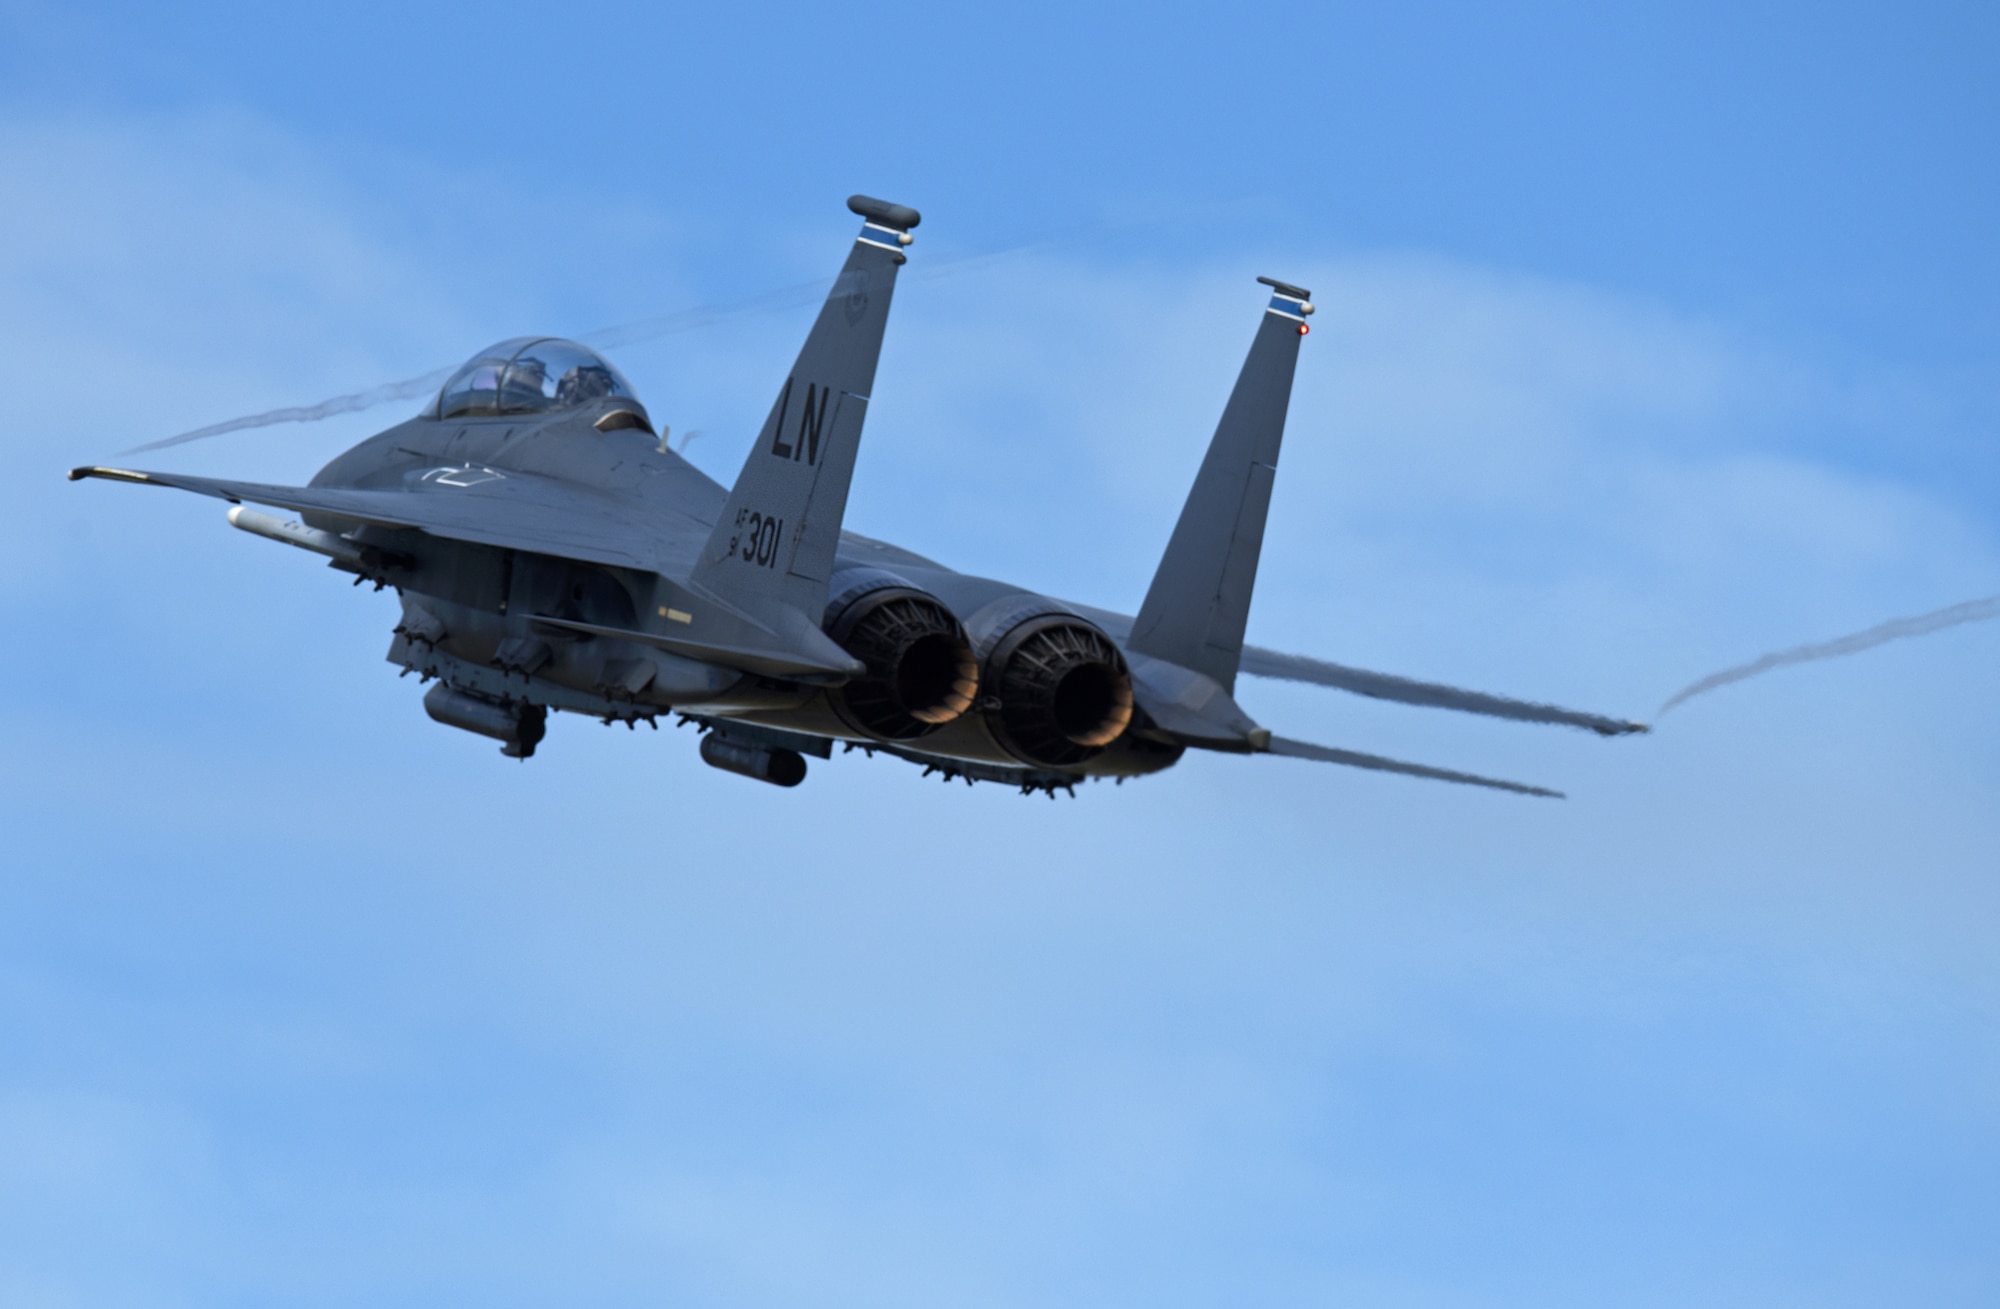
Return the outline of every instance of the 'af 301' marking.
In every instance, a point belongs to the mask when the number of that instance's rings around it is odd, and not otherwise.
[[[784,527],[784,520],[746,509],[739,509],[734,522],[735,532],[723,557],[736,556],[748,563],[769,568],[774,566]]]

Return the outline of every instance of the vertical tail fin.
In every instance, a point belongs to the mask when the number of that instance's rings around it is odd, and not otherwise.
[[[1313,308],[1307,290],[1259,277],[1275,291],[1135,623],[1129,643],[1131,649],[1199,671],[1233,692],[1300,342]]]
[[[816,630],[822,616],[857,450],[884,334],[896,274],[920,217],[915,209],[855,195],[847,206],[866,221],[739,475],[691,578],[730,603],[792,626],[802,614]]]

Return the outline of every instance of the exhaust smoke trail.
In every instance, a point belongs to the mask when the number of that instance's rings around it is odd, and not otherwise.
[[[1248,646],[1242,652],[1240,671],[1249,675],[1327,686],[1375,699],[1473,713],[1527,722],[1555,724],[1585,728],[1607,737],[1650,731],[1647,725],[1606,716],[1354,668],[1319,659]]]
[[[1673,695],[1658,709],[1657,718],[1685,701],[1731,683],[1754,677],[1776,668],[1853,654],[1896,640],[1920,636],[1965,623],[2000,617],[2000,594],[1916,616],[1894,620],[1843,637],[1767,654],[1749,663],[1709,674]]]
[[[704,305],[610,327],[576,337],[581,343],[602,351],[705,328],[727,319],[816,303],[825,297],[836,279],[822,278],[768,291],[728,305]],[[385,384],[309,405],[286,407],[216,423],[121,451],[121,455],[149,452],[228,433],[282,424],[314,422],[396,401],[425,396],[442,384],[459,365],[455,363],[415,378]],[[1017,256],[1115,238],[1169,221],[1155,215],[1144,219],[1087,223],[1050,233],[1036,240],[935,262],[920,261],[904,276],[925,281],[973,272]],[[1247,207],[1249,200],[1233,200],[1205,206],[1173,216],[1176,221],[1225,215]]]
[[[121,455],[149,452],[232,432],[289,423],[306,423],[369,409],[389,402],[429,396],[459,367],[453,364],[416,377],[333,398],[311,405],[280,408],[213,424],[121,451]],[[827,278],[763,293],[731,307],[701,306],[599,330],[576,338],[593,348],[608,349],[701,329],[732,317],[804,304],[823,297],[834,279]]]
[[[304,406],[289,406],[219,422],[124,450],[120,456],[154,451],[233,432],[291,423],[308,423],[366,410],[390,402],[428,396],[459,366],[455,364],[403,381],[389,383]],[[836,279],[821,278],[757,294],[730,306],[704,305],[593,331],[575,338],[585,345],[606,350],[707,328],[730,318],[813,304],[824,298]],[[1057,240],[1044,240],[918,267],[914,272],[916,279],[927,280],[974,270],[1023,253],[1058,244]]]
[[[386,384],[305,406],[286,407],[224,421],[120,451],[121,455],[149,452],[231,432],[287,423],[313,422],[344,414],[362,411],[392,401],[427,395],[441,385],[453,370],[454,366],[435,370],[419,377]]]

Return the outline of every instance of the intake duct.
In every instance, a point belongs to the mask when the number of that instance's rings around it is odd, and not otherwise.
[[[1023,761],[1050,767],[1072,766],[1094,757],[1123,733],[1134,715],[1132,683],[1123,658],[1112,641],[1091,623],[1072,615],[1046,614],[1020,623],[1005,634],[987,658],[988,724],[999,744]]]
[[[862,593],[838,612],[828,630],[831,638],[867,667],[865,674],[829,691],[829,699],[840,717],[859,732],[881,740],[904,741],[920,738],[962,715],[973,705],[979,683],[978,663],[961,624],[938,599],[907,586],[884,585]]]

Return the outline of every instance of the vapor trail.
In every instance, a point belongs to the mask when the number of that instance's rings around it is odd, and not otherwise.
[[[232,432],[287,423],[306,423],[364,410],[386,403],[429,395],[447,379],[458,365],[450,365],[404,381],[390,383],[309,405],[280,408],[216,423],[132,448],[120,454],[136,454],[165,448]],[[580,336],[579,340],[596,348],[609,349],[703,328],[730,317],[791,306],[823,296],[834,280],[829,278],[764,293],[732,307],[702,306],[603,329]]]
[[[339,396],[310,405],[279,408],[212,424],[121,451],[121,455],[149,452],[228,433],[288,423],[306,423],[365,410],[387,403],[429,395],[456,369],[456,363],[413,378]],[[764,292],[729,306],[704,305],[593,331],[576,339],[596,349],[610,349],[702,329],[730,318],[813,303],[825,296],[835,279],[827,277]],[[1056,242],[1042,241],[920,266],[914,275],[925,280],[970,270]]]
[[[1718,671],[1698,680],[1669,698],[1659,709],[1656,718],[1684,701],[1731,683],[1744,680],[1779,667],[1848,655],[1899,639],[1920,636],[1965,623],[2000,617],[2000,594],[1955,605],[1932,613],[1894,620],[1843,637],[1768,654],[1746,664]]]
[[[382,385],[305,406],[284,407],[213,424],[121,451],[123,455],[148,452],[231,432],[285,423],[313,422],[343,414],[362,411],[390,401],[418,397],[434,390],[454,371],[451,366],[414,378]]]

